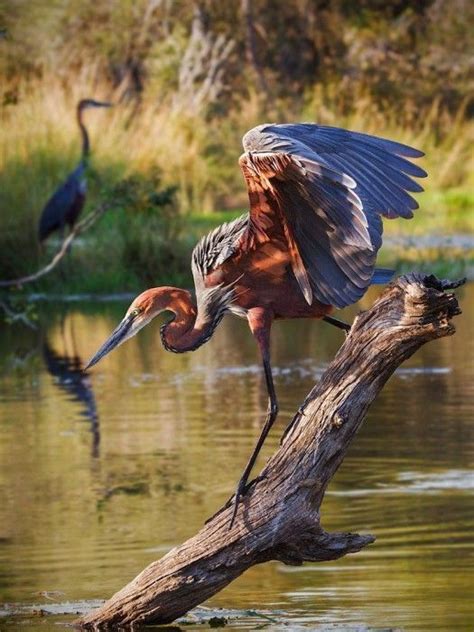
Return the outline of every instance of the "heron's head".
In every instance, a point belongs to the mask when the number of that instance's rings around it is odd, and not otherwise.
[[[107,108],[112,107],[113,104],[109,102],[103,102],[92,99],[84,99],[78,102],[78,111],[83,111],[90,108],[103,108],[103,107]]]
[[[121,344],[136,334],[156,316],[163,311],[168,311],[184,313],[189,313],[192,317],[195,313],[191,299],[191,295],[188,291],[172,287],[159,287],[146,290],[134,299],[122,320],[109,337],[87,364],[84,370],[90,368],[96,364],[106,355]]]

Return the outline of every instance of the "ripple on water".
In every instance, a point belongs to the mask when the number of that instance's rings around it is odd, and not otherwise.
[[[261,367],[245,323],[225,319],[210,344],[193,354],[178,355],[157,352],[156,329],[149,328],[116,351],[89,376],[89,392],[96,400],[96,433],[100,433],[100,448],[92,450],[94,438],[87,424],[77,422],[87,405],[72,399],[44,363],[40,351],[22,366],[23,375],[4,371],[0,387],[0,601],[38,602],[39,591],[63,591],[67,600],[109,596],[174,545],[189,537],[229,497],[260,431],[267,401]],[[330,487],[320,512],[327,530],[371,532],[378,540],[358,554],[329,563],[288,568],[276,563],[256,566],[212,600],[211,606],[233,606],[226,630],[266,628],[357,631],[389,627],[410,630],[468,631],[474,608],[467,597],[472,575],[471,512],[473,479],[470,467],[473,446],[474,336],[466,335],[469,312],[474,306],[474,285],[462,290],[463,316],[457,319],[458,334],[425,346],[399,369],[380,394]],[[276,325],[272,344],[280,417],[266,444],[260,463],[277,447],[281,429],[339,349],[343,336],[324,324],[297,322]],[[74,341],[74,348],[88,357],[115,325],[105,312],[91,315],[77,307],[60,322],[43,333],[57,351]],[[24,331],[0,331],[0,349],[11,357],[24,338]],[[202,624],[189,616],[190,629],[202,630]],[[29,621],[24,630],[46,629]],[[70,616],[60,603],[56,616]],[[71,601],[74,614],[81,606]]]
[[[433,473],[406,471],[398,473],[397,478],[403,485],[392,485],[388,483],[380,483],[378,487],[370,488],[349,489],[339,490],[328,490],[327,495],[354,497],[366,497],[372,495],[378,495],[412,493],[426,493],[444,491],[474,491],[474,472],[471,470],[447,470],[441,472]]]

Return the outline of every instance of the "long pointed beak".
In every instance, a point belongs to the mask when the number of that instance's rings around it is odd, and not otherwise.
[[[133,333],[132,326],[134,322],[134,318],[131,316],[126,316],[117,327],[106,341],[89,361],[82,371],[85,371],[96,364],[106,355],[130,337]]]

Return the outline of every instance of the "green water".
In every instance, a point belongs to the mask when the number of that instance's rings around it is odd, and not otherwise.
[[[227,317],[210,342],[193,354],[173,355],[160,348],[157,322],[120,348],[84,378],[78,370],[120,320],[125,304],[41,305],[40,328],[36,333],[18,325],[0,328],[0,602],[0,629],[60,630],[74,618],[71,613],[91,607],[92,600],[108,598],[151,562],[190,536],[229,497],[257,437],[265,408],[265,390],[254,343],[244,321]],[[474,380],[473,351],[474,284],[458,292],[464,314],[456,319],[457,334],[427,345],[397,371],[370,410],[365,423],[328,492],[321,510],[325,529],[370,532],[377,537],[376,543],[359,553],[334,562],[292,567],[273,562],[253,568],[205,605],[210,608],[227,608],[228,629],[277,629],[352,630],[379,629],[426,630],[472,630],[474,626],[472,533]],[[280,431],[342,343],[342,334],[325,323],[297,321],[275,324],[273,335],[274,376],[281,406],[279,424],[268,441],[260,463],[277,447]],[[29,613],[20,619],[11,614],[32,604],[58,615],[43,617]],[[199,611],[186,629],[203,630],[200,620],[215,610]],[[370,293],[361,307],[372,303],[375,293]],[[346,311],[349,320],[356,310]]]

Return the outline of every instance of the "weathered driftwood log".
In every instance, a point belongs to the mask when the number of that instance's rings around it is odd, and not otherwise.
[[[123,626],[133,623],[166,623],[174,620],[219,591],[253,565],[271,560],[293,565],[335,559],[358,550],[374,541],[374,536],[348,533],[328,533],[321,527],[319,510],[327,486],[343,459],[351,440],[359,428],[369,406],[396,368],[426,342],[455,333],[450,319],[460,312],[455,295],[443,291],[461,285],[418,274],[411,274],[400,278],[388,286],[372,308],[357,317],[349,334],[334,360],[305,400],[282,444],[253,483],[240,505],[234,527],[229,530],[232,507],[228,504],[209,520],[198,534],[148,567],[100,608],[84,616],[76,625],[94,629]]]

